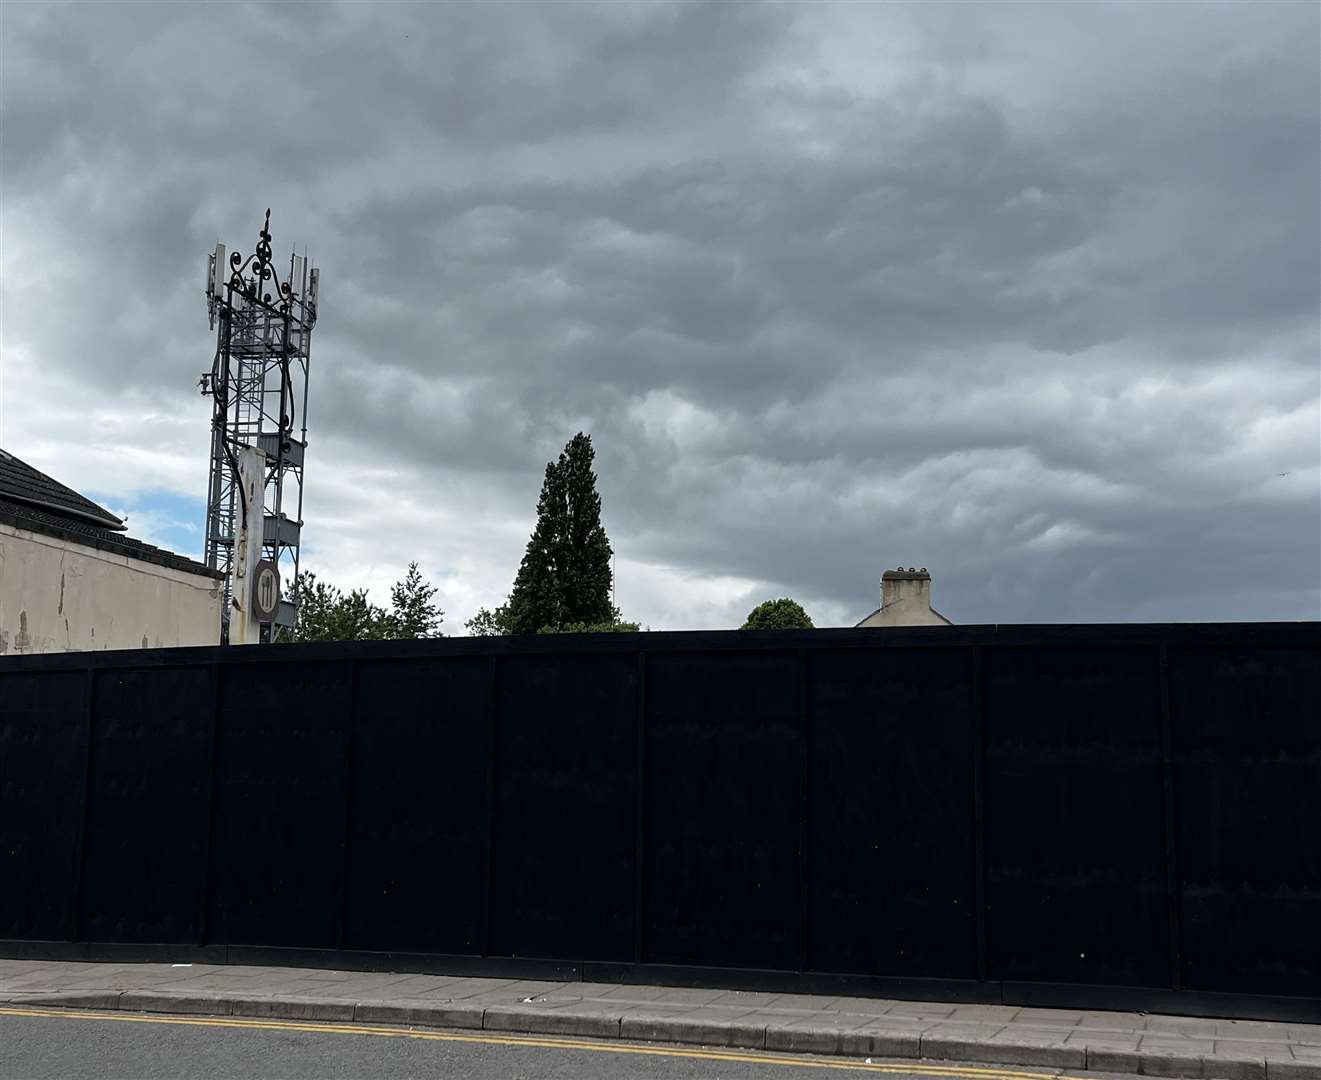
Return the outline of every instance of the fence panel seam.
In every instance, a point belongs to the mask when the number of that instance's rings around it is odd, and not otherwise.
[[[205,781],[206,791],[207,823],[202,864],[202,886],[200,892],[200,910],[198,914],[198,946],[205,946],[210,928],[210,892],[214,879],[212,869],[215,847],[216,787],[219,729],[220,665],[216,661],[208,665],[209,722],[210,734],[209,751]]]
[[[810,961],[810,853],[809,849],[810,779],[810,745],[808,682],[808,650],[799,648],[797,655],[798,780],[797,895],[798,916],[797,939],[798,971],[807,971]]]
[[[492,883],[494,872],[494,860],[493,856],[496,777],[498,692],[498,657],[494,653],[489,656],[488,669],[487,721],[487,771],[485,829],[482,878],[480,886],[482,891],[480,956],[490,956],[491,934]]]
[[[348,662],[347,716],[345,725],[344,806],[341,834],[342,850],[338,889],[339,893],[336,914],[336,948],[343,949],[348,919],[349,895],[349,876],[351,872],[351,832],[353,816],[353,777],[355,720],[357,710],[358,660],[351,658]]]
[[[977,979],[982,982],[988,981],[988,930],[987,925],[985,783],[984,650],[980,644],[971,647],[972,742],[973,762],[974,893],[976,965]]]
[[[82,910],[86,855],[86,838],[92,777],[93,731],[95,704],[94,699],[96,675],[96,665],[93,661],[88,663],[84,688],[83,714],[85,730],[81,799],[74,853],[74,871],[75,877],[73,894],[71,942],[81,941]]]
[[[1169,679],[1168,645],[1162,642],[1158,647],[1158,670],[1160,705],[1160,737],[1162,761],[1162,788],[1165,846],[1165,888],[1168,924],[1171,987],[1176,991],[1182,988],[1181,965],[1181,926],[1179,906],[1179,887],[1176,843],[1177,839],[1172,742],[1172,724]]]
[[[646,651],[639,649],[636,662],[636,707],[635,711],[636,751],[636,829],[635,844],[634,963],[642,963],[644,954],[645,878],[645,811],[646,787]]]

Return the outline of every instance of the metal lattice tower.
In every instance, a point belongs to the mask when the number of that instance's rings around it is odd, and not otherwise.
[[[207,565],[225,573],[222,640],[228,641],[236,541],[243,512],[238,452],[252,446],[264,453],[262,557],[274,563],[287,591],[298,574],[302,511],[311,333],[317,318],[319,271],[303,256],[291,255],[287,279],[281,283],[271,260],[270,212],[268,208],[255,253],[245,258],[235,250],[226,262],[226,247],[220,244],[208,258],[206,293],[211,326],[218,333],[213,368],[200,378],[201,392],[214,398],[204,558]],[[262,640],[272,640],[293,628],[297,613],[293,603],[281,599],[272,624],[262,626]]]

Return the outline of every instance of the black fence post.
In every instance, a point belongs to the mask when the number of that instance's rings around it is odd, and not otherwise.
[[[82,904],[85,869],[85,838],[87,829],[92,771],[92,759],[95,685],[96,673],[95,661],[90,659],[86,671],[83,706],[85,734],[83,762],[84,768],[82,791],[82,804],[80,809],[74,855],[75,881],[70,941],[81,941]]]
[[[487,763],[487,781],[485,827],[485,842],[483,846],[483,857],[480,955],[484,957],[490,955],[493,861],[497,740],[496,735],[498,691],[498,658],[494,653],[489,656],[488,668]]]
[[[1176,840],[1176,811],[1175,802],[1168,650],[1167,644],[1161,643],[1158,647],[1158,672],[1160,692],[1160,734],[1162,761],[1162,782],[1164,815],[1166,898],[1168,922],[1171,987],[1176,991],[1182,988],[1180,947],[1181,931]]]
[[[349,666],[345,761],[344,776],[344,813],[341,832],[342,844],[342,853],[339,883],[335,948],[343,950],[348,917],[349,893],[348,883],[351,870],[351,835],[353,808],[353,761],[354,729],[357,705],[358,661],[351,657],[347,662]]]
[[[985,833],[984,789],[985,737],[984,702],[984,658],[982,645],[974,645],[971,649],[971,678],[973,745],[973,818],[975,859],[974,864],[976,964],[977,979],[983,983],[988,980],[988,964]]]
[[[206,945],[209,931],[210,891],[213,879],[212,864],[215,846],[215,812],[219,725],[219,705],[220,683],[219,664],[213,662],[208,667],[208,711],[210,738],[206,782],[207,828],[204,840],[205,848],[202,863],[202,886],[200,891],[198,921],[198,946]]]
[[[797,657],[798,707],[798,746],[799,750],[797,799],[798,805],[798,848],[797,852],[798,872],[798,971],[806,971],[810,961],[810,944],[809,899],[810,895],[809,808],[809,771],[810,767],[808,673],[808,654],[806,649],[799,649]]]
[[[636,661],[636,712],[635,716],[636,748],[636,816],[634,926],[634,947],[633,954],[635,963],[642,963],[644,956],[645,849],[646,753],[646,651],[639,650]]]

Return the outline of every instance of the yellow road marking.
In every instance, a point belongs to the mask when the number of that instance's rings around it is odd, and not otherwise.
[[[943,1066],[915,1063],[872,1063],[744,1052],[667,1047],[629,1043],[592,1042],[561,1037],[502,1035],[426,1030],[376,1025],[210,1017],[188,1017],[61,1009],[0,1007],[0,1016],[111,1021],[190,1026],[411,1038],[426,1041],[470,1043],[529,1048],[569,1049],[596,1052],[787,1066],[810,1069],[912,1074],[980,1080],[1084,1080],[1047,1073],[965,1066]]]

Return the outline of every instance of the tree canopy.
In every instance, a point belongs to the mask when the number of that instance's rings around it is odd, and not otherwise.
[[[300,573],[295,580],[292,599],[298,606],[297,625],[292,634],[280,639],[293,642],[410,639],[442,636],[443,610],[433,601],[438,589],[423,578],[416,562],[411,562],[405,576],[391,588],[391,608],[387,610],[370,602],[366,589],[352,590],[346,594],[335,585],[321,580],[311,571]]]
[[[789,598],[766,600],[753,609],[747,617],[742,629],[762,630],[769,629],[813,629],[814,625],[810,617],[799,603]]]

